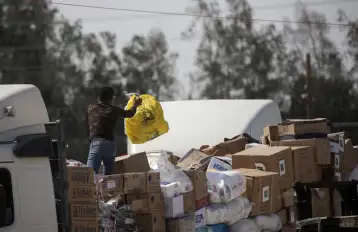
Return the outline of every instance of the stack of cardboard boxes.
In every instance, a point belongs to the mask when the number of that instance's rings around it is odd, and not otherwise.
[[[261,175],[272,172],[277,174],[278,186],[276,191],[274,181],[271,181],[269,187],[259,187],[250,194],[249,190],[247,193],[253,202],[258,205],[264,204],[263,198],[254,200],[256,194],[267,195],[272,197],[269,199],[272,203],[269,212],[276,212],[281,218],[283,222],[285,230],[291,230],[293,225],[297,219],[296,199],[293,187],[295,182],[314,182],[325,178],[332,179],[332,168],[331,163],[330,144],[327,136],[329,130],[325,119],[316,119],[312,120],[292,120],[281,125],[277,125],[267,126],[264,130],[264,135],[262,138],[262,143],[269,146],[253,147],[232,155],[233,169],[249,168],[264,171]],[[330,194],[328,189],[316,189],[312,191],[312,216],[316,217],[331,216]],[[268,213],[264,211],[255,212],[253,207],[252,215]],[[269,189],[269,194],[262,194]],[[281,199],[279,201],[276,196]]]
[[[143,232],[166,232],[164,199],[161,191],[160,180],[160,172],[151,172],[146,154],[145,152],[129,156],[117,157],[115,165],[115,172],[124,174],[116,174],[118,181],[122,180],[122,194],[124,201],[136,215],[136,222],[138,227],[142,229]]]
[[[70,215],[71,225],[71,231],[75,232],[88,231],[94,231],[94,232],[99,230],[99,215],[97,207],[96,198],[96,189],[94,179],[94,173],[92,168],[84,167],[67,167],[69,188],[68,189],[68,195]]]

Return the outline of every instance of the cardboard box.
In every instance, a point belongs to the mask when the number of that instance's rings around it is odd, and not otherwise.
[[[172,198],[165,198],[165,216],[168,218],[173,218],[182,216],[186,214],[195,212],[195,204],[194,193],[192,192],[188,192],[183,194]]]
[[[286,189],[292,187],[293,180],[293,176],[292,155],[290,147],[271,147],[263,146],[261,147],[253,147],[240,152],[233,155],[232,160],[234,169],[241,168],[250,168],[259,169],[264,171],[275,172],[279,174],[279,185],[281,189]]]
[[[277,173],[271,172],[262,171],[254,169],[238,169],[242,175],[244,175],[247,179],[247,190],[244,195],[246,197],[253,203],[251,215],[255,216],[256,215],[267,214],[279,211],[282,207],[281,196],[279,188],[279,176]]]
[[[71,223],[71,232],[99,232],[99,224],[97,223]]]
[[[200,170],[205,171],[211,159],[211,156],[209,156],[199,150],[195,149],[191,149],[188,153],[183,156],[178,162],[177,166],[187,170]]]
[[[166,226],[164,214],[164,211],[153,211],[149,214],[136,214],[136,222],[138,227],[144,232],[166,232]]]
[[[278,125],[269,125],[264,128],[264,136],[268,142],[267,144],[268,144],[273,141],[277,141],[281,140],[279,138],[278,129]]]
[[[302,182],[304,183],[309,182],[318,181],[319,176],[317,172],[314,155],[314,151],[312,147],[308,146],[292,146],[291,148],[292,152],[293,166],[294,178],[294,182]]]
[[[141,152],[141,153],[117,157],[115,159],[114,170],[114,174],[131,173],[147,172],[150,171],[150,167],[148,161],[147,156],[145,152]]]
[[[186,214],[190,213],[195,212],[196,209],[195,204],[195,195],[193,191],[192,191],[181,194],[183,195],[184,209],[184,213]]]
[[[71,185],[69,186],[68,191],[68,199],[69,203],[80,203],[95,202],[96,200],[96,188],[94,184],[90,185],[76,186]]]
[[[275,141],[271,143],[271,146],[310,146],[314,148],[315,156],[315,160],[316,164],[321,165],[329,165],[331,164],[330,145],[328,139],[301,139],[299,140],[291,140]]]
[[[95,184],[94,179],[94,172],[92,168],[88,167],[72,167],[68,166],[67,169],[68,181],[69,185],[82,185],[80,186],[87,185],[93,185]]]
[[[206,176],[206,172],[199,169],[197,170],[191,170],[185,171],[185,173],[190,179],[193,184],[194,190],[193,188],[195,202],[196,208],[197,209],[201,208],[209,204],[209,198],[207,182]]]
[[[344,148],[342,165],[342,172],[347,173],[351,173],[353,170],[358,164],[358,149],[353,147],[352,141],[350,139],[346,139],[344,142]]]
[[[211,157],[196,149],[192,149],[182,158],[178,162],[177,166],[183,168],[185,172],[185,174],[189,177],[193,184],[196,204],[196,209],[201,208],[207,204],[208,196],[208,190],[206,176],[206,169],[211,159]]]
[[[330,147],[331,153],[335,153],[337,154],[344,153],[345,147],[345,140],[344,136],[345,136],[344,132],[339,132],[337,133],[332,133],[327,135],[328,138],[330,142]]]
[[[187,215],[180,218],[171,219],[167,219],[167,231],[170,232],[195,232],[195,214],[193,213],[188,215]]]
[[[164,202],[164,198],[162,194],[160,193],[147,193],[149,194],[132,195],[128,195],[126,196],[127,204],[130,205],[133,212],[145,213],[149,213],[151,212],[161,210],[159,211],[164,211],[165,207]]]
[[[232,139],[222,142],[218,144],[213,147],[211,147],[204,149],[203,150],[204,153],[213,156],[225,156],[229,154],[234,154],[241,151],[245,149],[245,144],[246,146],[247,142],[246,138],[242,137],[239,137]]]
[[[159,192],[159,193],[161,192],[160,179],[160,172],[151,171],[147,173],[147,192],[152,193]]]
[[[129,194],[147,193],[147,173],[125,173],[123,174],[124,178],[124,193]]]
[[[124,193],[124,182],[123,175],[121,174],[117,174],[113,175],[101,176],[102,181],[99,183],[99,187],[101,192],[102,197],[107,197],[111,195],[119,195]]]
[[[327,122],[325,118],[317,118],[315,119],[294,119],[286,120],[286,122],[279,125],[278,126],[278,134],[280,138],[289,139],[303,139],[309,137],[313,138],[314,137],[326,137],[329,132],[329,128],[327,124]],[[299,136],[304,136],[302,137],[297,137]]]
[[[331,210],[330,197],[329,190],[327,189],[312,189],[311,191],[312,201],[311,199],[312,205],[312,217],[327,217],[331,216]]]
[[[282,193],[283,207],[287,208],[295,205],[295,195],[294,190],[293,188],[289,188],[291,189],[283,190]]]
[[[92,203],[84,204],[85,203],[79,204],[70,204],[70,214],[71,222],[73,223],[82,222],[86,222],[91,223],[95,222],[99,220],[99,214],[97,209],[97,205],[96,203]]]

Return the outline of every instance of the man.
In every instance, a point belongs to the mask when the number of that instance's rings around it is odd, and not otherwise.
[[[98,103],[89,105],[88,110],[88,117],[90,136],[90,145],[87,166],[93,168],[96,174],[98,174],[102,161],[104,166],[103,174],[108,175],[112,174],[117,148],[114,139],[113,131],[118,118],[132,118],[136,113],[137,107],[141,104],[141,100],[138,98],[131,109],[127,110],[114,106],[112,101],[115,99],[114,90],[110,87],[105,87],[101,89]]]

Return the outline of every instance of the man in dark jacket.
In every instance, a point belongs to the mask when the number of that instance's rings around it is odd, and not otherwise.
[[[88,110],[88,117],[90,136],[90,145],[87,166],[93,168],[96,174],[98,174],[102,161],[104,166],[104,174],[109,175],[113,173],[113,168],[117,150],[116,143],[114,139],[113,131],[118,118],[132,118],[136,113],[137,108],[141,103],[140,99],[136,100],[134,105],[130,110],[125,110],[119,107],[113,105],[113,101],[115,98],[114,90],[110,87],[105,87],[101,89],[98,103],[89,105]]]

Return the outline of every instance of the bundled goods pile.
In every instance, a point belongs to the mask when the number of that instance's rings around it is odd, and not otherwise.
[[[70,186],[72,196],[70,200],[71,204],[80,204],[73,215],[73,225],[82,228],[94,225],[100,213],[100,229],[104,232],[131,231],[154,232],[209,232],[270,232],[281,231],[288,232],[295,231],[295,224],[297,220],[297,198],[293,187],[296,182],[304,183],[325,180],[347,180],[352,178],[349,174],[357,166],[358,150],[343,133],[330,134],[325,118],[311,120],[288,120],[278,125],[264,127],[261,144],[246,134],[229,139],[214,146],[203,146],[199,149],[192,149],[180,158],[167,151],[145,152],[117,157],[114,166],[114,175],[97,177],[94,182],[92,171],[85,167],[69,167],[69,175],[72,179]],[[311,189],[312,217],[338,216],[342,214],[341,205],[341,197],[338,192],[327,189]],[[94,208],[95,191],[93,182],[97,183],[98,208]],[[85,220],[80,220],[82,213]]]

